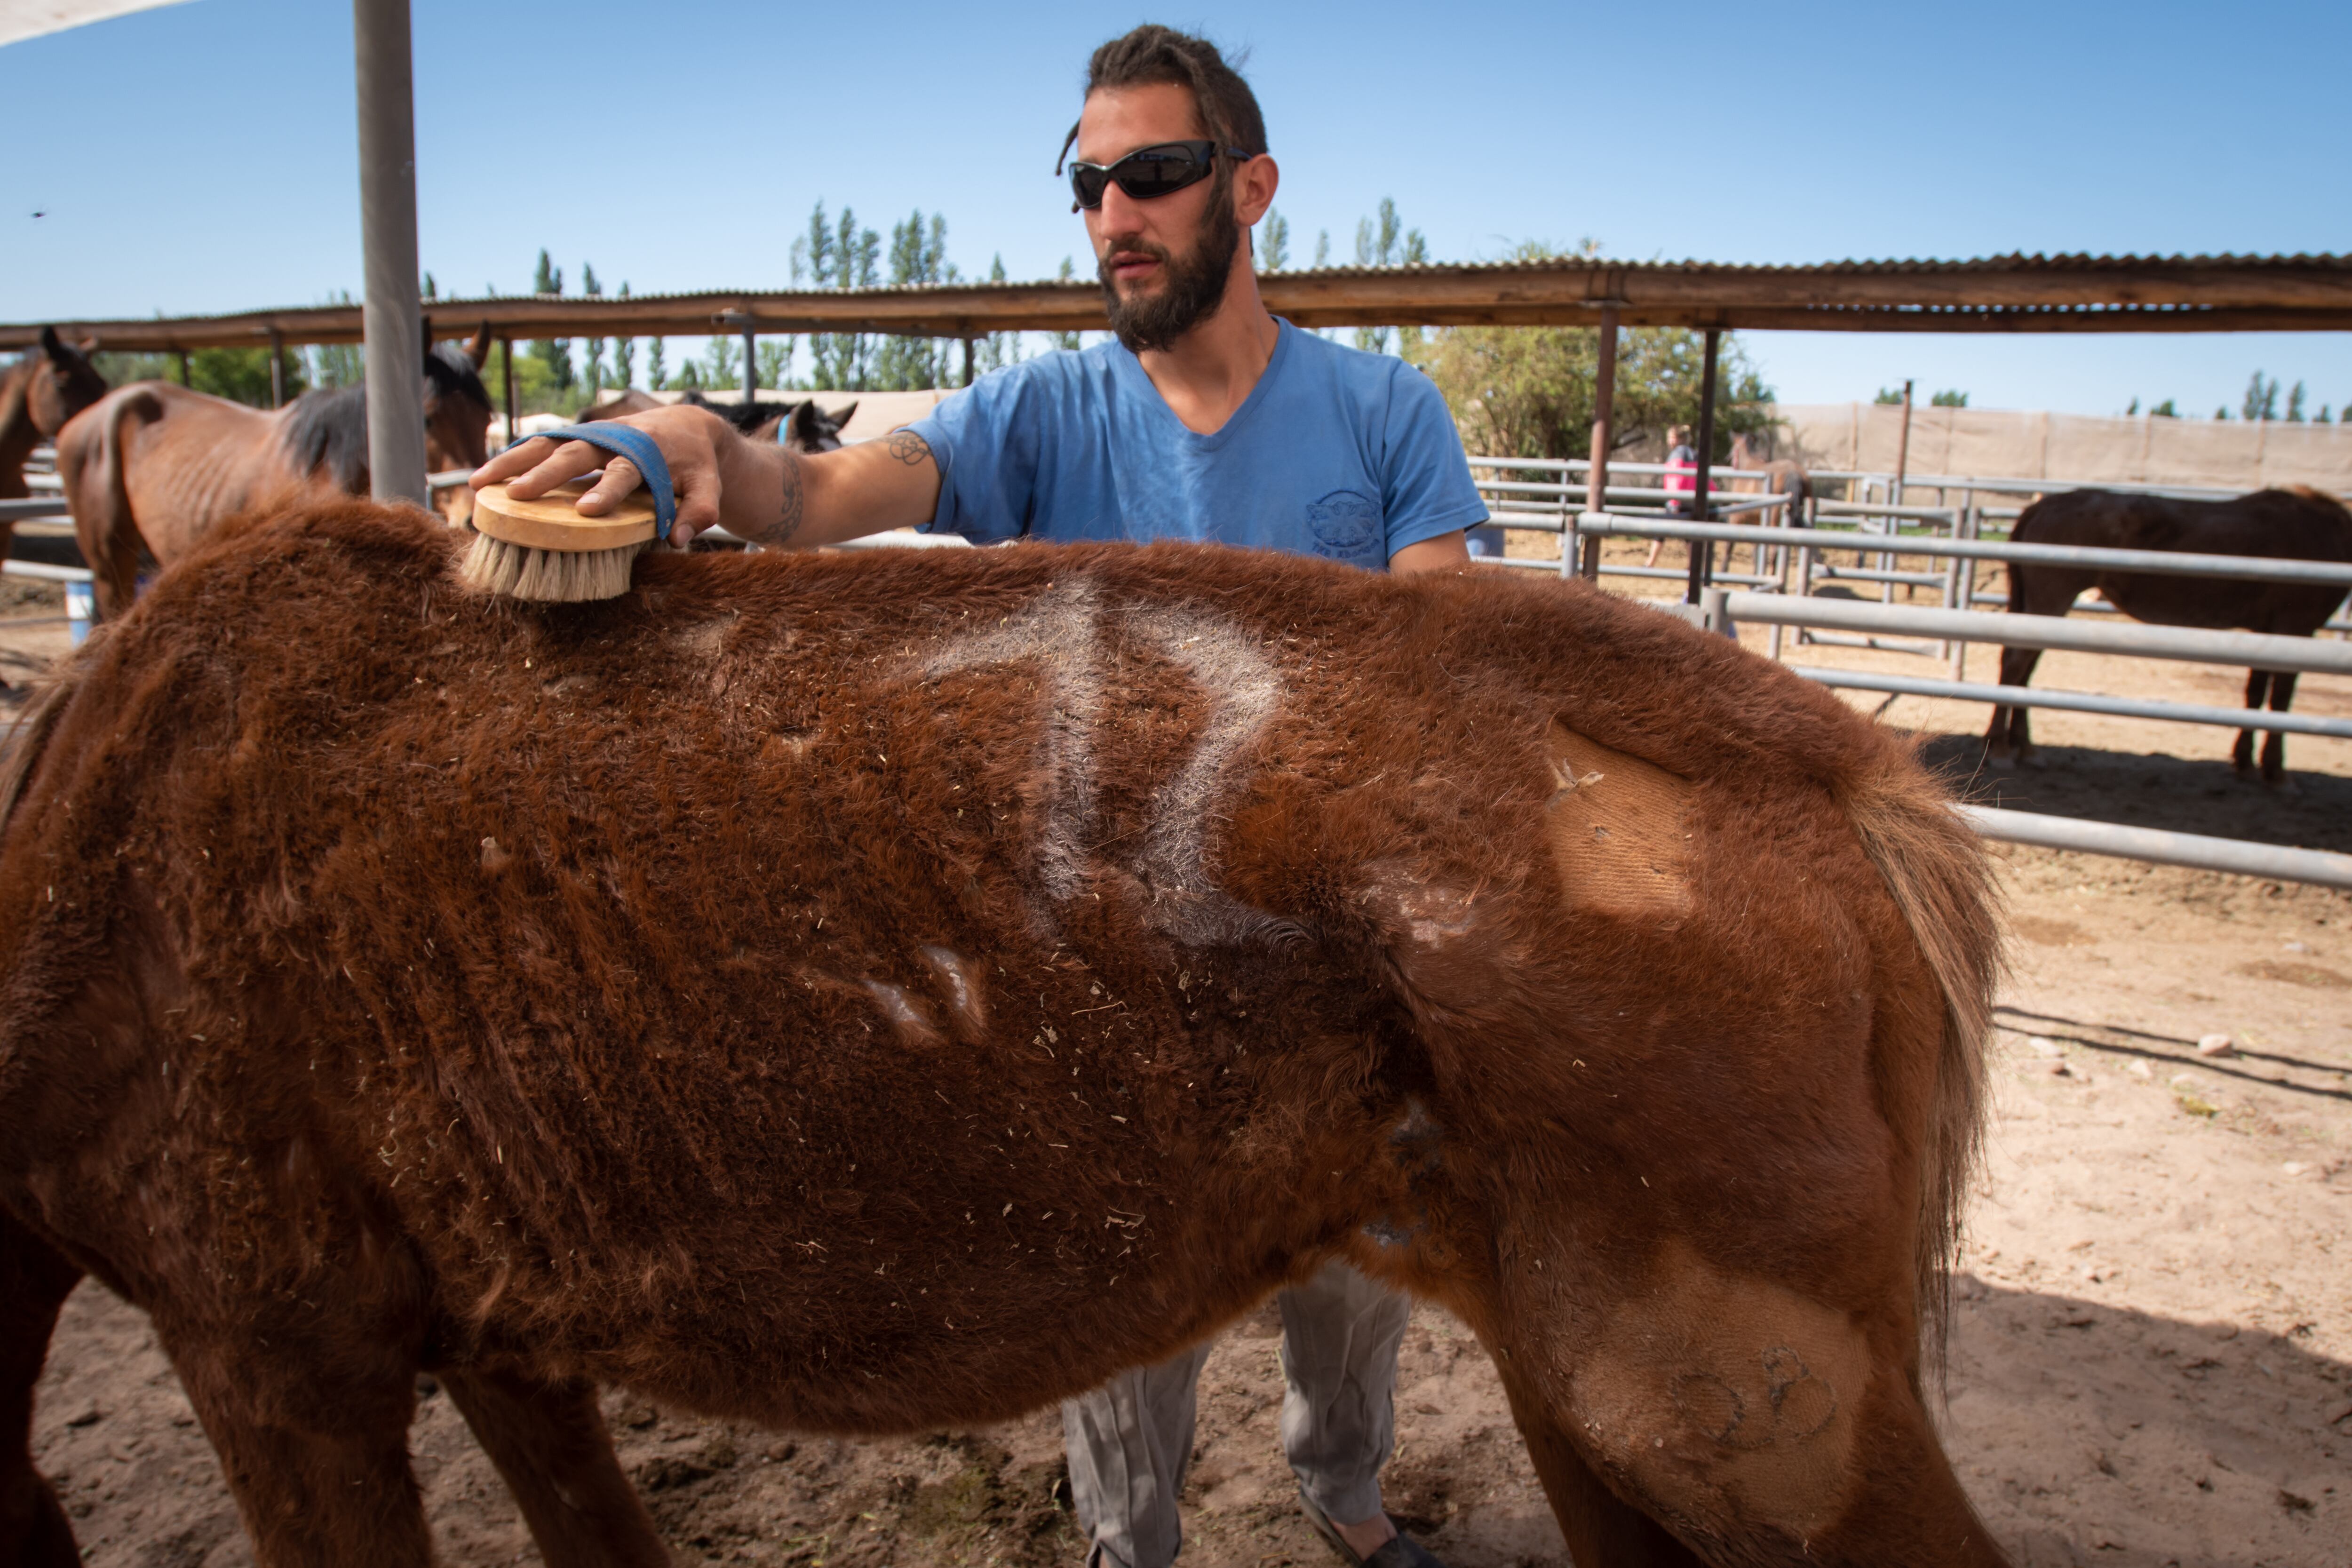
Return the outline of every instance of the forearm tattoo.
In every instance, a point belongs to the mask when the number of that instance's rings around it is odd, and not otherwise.
[[[781,476],[782,494],[779,516],[772,539],[772,543],[780,546],[789,543],[801,530],[804,518],[805,497],[801,456],[788,448],[783,448],[784,463]]]
[[[909,429],[901,429],[891,434],[887,439],[886,447],[890,456],[906,466],[914,467],[933,457],[931,449],[922,437]]]

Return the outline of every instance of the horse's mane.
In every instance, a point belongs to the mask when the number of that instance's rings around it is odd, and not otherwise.
[[[800,405],[793,403],[719,403],[707,398],[698,391],[689,390],[682,401],[691,405],[706,409],[720,416],[740,433],[749,434],[771,420],[789,417]]]
[[[2352,519],[2352,506],[2347,506],[2343,498],[2312,485],[2297,483],[2277,487],[2285,492],[2304,499],[2326,504],[2336,511]]]
[[[298,474],[310,474],[324,467],[335,486],[355,494],[365,491],[369,452],[363,385],[307,392],[293,403],[282,437],[289,460]],[[487,409],[492,406],[487,391],[464,351],[451,344],[437,344],[423,359],[425,377],[435,397],[455,395],[467,397]]]
[[[352,493],[363,493],[370,462],[363,386],[305,392],[292,405],[282,437],[288,460],[298,474],[310,474],[324,467],[331,481],[340,489]]]

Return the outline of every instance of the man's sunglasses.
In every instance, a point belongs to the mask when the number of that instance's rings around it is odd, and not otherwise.
[[[1213,140],[1171,142],[1141,148],[1108,165],[1081,161],[1071,162],[1069,171],[1076,209],[1098,209],[1108,184],[1115,183],[1132,200],[1150,200],[1173,194],[1212,174],[1219,147]],[[1254,155],[1228,146],[1222,151],[1230,158],[1245,161]]]

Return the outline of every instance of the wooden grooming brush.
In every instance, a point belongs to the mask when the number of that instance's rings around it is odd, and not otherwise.
[[[537,602],[584,602],[618,597],[629,591],[635,557],[668,535],[676,504],[666,462],[649,435],[628,426],[602,422],[546,432],[558,442],[578,440],[625,458],[636,468],[645,484],[600,517],[583,516],[575,507],[593,481],[585,477],[555,488],[541,497],[525,500],[510,496],[505,484],[488,485],[477,494],[472,522],[478,533],[459,570],[461,582],[474,590]]]

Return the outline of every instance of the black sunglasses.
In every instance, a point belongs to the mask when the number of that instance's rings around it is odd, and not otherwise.
[[[1213,140],[1172,142],[1141,148],[1108,165],[1074,160],[1068,167],[1075,199],[1074,211],[1098,209],[1108,184],[1115,183],[1129,199],[1148,200],[1168,195],[1211,175],[1219,147]],[[1222,151],[1229,157],[1245,162],[1254,155],[1228,146]]]

